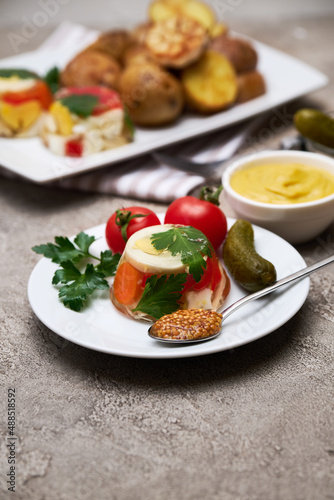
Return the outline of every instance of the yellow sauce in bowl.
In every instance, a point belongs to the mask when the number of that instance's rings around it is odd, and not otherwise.
[[[238,171],[233,174],[230,180],[231,187],[239,194],[254,201],[273,204],[293,204],[314,201],[328,196],[334,193],[334,175],[326,170],[299,163],[280,164],[274,163],[255,165]]]

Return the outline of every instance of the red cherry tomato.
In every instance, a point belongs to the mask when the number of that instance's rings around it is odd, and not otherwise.
[[[211,202],[191,196],[186,196],[175,200],[169,205],[165,215],[164,223],[179,224],[192,226],[204,233],[211,243],[214,249],[217,250],[224,240],[227,232],[227,221],[225,215],[219,207]]]
[[[22,91],[14,92],[7,92],[2,95],[1,99],[6,102],[13,105],[18,105],[31,100],[36,100],[40,102],[43,109],[48,109],[52,102],[53,98],[50,90],[48,86],[45,82],[41,80],[37,80],[35,84],[32,87]]]
[[[147,208],[136,206],[132,206],[118,210],[110,216],[107,222],[105,233],[106,240],[109,247],[114,253],[123,253],[127,239],[138,230],[155,225],[161,225],[160,221],[155,213],[151,210]]]

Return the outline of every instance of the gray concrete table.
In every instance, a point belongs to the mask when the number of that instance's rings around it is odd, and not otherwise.
[[[0,377],[1,381],[0,422],[1,434],[0,497],[30,500],[150,499],[215,500],[315,500],[334,499],[334,474],[333,377],[334,357],[333,314],[334,267],[312,276],[309,296],[300,311],[281,328],[260,340],[236,349],[202,357],[173,360],[150,360],[126,358],[96,352],[66,341],[45,327],[33,314],[27,299],[27,280],[39,257],[30,250],[34,244],[49,241],[55,234],[72,235],[83,229],[105,222],[114,209],[134,201],[102,195],[63,191],[13,180],[0,179],[1,308]],[[288,114],[303,105],[314,105],[326,110],[334,110],[333,18],[261,24],[236,23],[233,28],[301,59],[329,75],[330,85],[282,109]],[[12,387],[16,392],[16,494],[7,491],[8,455],[7,392]],[[309,263],[334,252],[334,225],[318,239],[296,248]],[[283,135],[292,134],[291,119],[282,129],[266,136],[264,146],[277,147]],[[41,29],[28,48],[36,47],[47,33]],[[160,211],[165,207],[157,204],[139,203]],[[3,43],[0,56],[11,55]],[[228,215],[233,215],[229,207],[224,207]]]

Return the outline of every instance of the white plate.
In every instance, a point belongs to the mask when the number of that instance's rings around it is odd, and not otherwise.
[[[42,183],[81,173],[143,154],[164,146],[170,145],[217,129],[227,127],[271,109],[322,87],[327,84],[328,80],[324,74],[306,64],[283,53],[256,41],[249,39],[254,44],[259,56],[258,68],[266,80],[267,90],[266,94],[246,103],[234,106],[227,110],[208,117],[186,114],[176,124],[153,130],[148,130],[137,128],[134,142],[115,149],[95,154],[88,157],[77,159],[65,158],[54,155],[44,147],[39,138],[11,140],[0,138],[0,164],[10,170],[38,183]],[[43,75],[53,66],[63,67],[80,48],[77,44],[73,44],[72,48],[68,50],[39,50],[5,59],[0,62],[0,67],[19,67],[31,69]],[[275,127],[286,123],[286,117],[276,114],[275,119]]]
[[[116,355],[141,358],[177,358],[197,356],[224,351],[256,340],[275,330],[287,322],[300,308],[306,299],[309,289],[309,277],[244,306],[227,318],[223,326],[223,332],[218,338],[202,343],[184,346],[173,346],[158,342],[148,336],[147,331],[149,324],[133,320],[124,316],[114,308],[110,301],[108,292],[104,292],[83,311],[79,313],[67,309],[58,299],[58,290],[51,283],[53,275],[58,266],[44,257],[38,263],[31,274],[28,285],[28,297],[32,308],[38,318],[50,329],[65,339],[87,348]],[[254,226],[256,248],[260,254],[274,263],[279,279],[306,266],[305,262],[295,248],[278,236],[258,226]],[[84,231],[101,239],[93,243],[91,250],[98,254],[107,248],[104,236],[105,224]],[[232,281],[231,291],[226,302],[226,307],[245,295],[245,291]],[[233,223],[234,219],[228,219],[229,227]]]

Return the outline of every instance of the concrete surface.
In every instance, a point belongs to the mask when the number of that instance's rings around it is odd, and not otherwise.
[[[334,465],[333,386],[334,358],[333,317],[334,266],[312,276],[309,296],[300,311],[284,326],[260,340],[237,349],[203,357],[177,360],[149,360],[124,358],[91,351],[66,341],[45,327],[31,312],[26,291],[28,278],[39,257],[30,250],[33,245],[51,240],[57,234],[70,235],[105,221],[115,208],[133,201],[95,194],[64,192],[13,180],[0,179],[1,316],[0,369],[1,390],[0,407],[0,499],[41,500],[325,500],[334,499]],[[237,24],[234,28],[297,56],[328,74],[332,78],[329,86],[292,105],[296,107],[311,103],[327,110],[334,110],[332,41],[334,18],[288,22],[283,26],[269,23]],[[7,394],[10,387],[16,390],[16,493],[7,490],[8,457]],[[309,264],[334,252],[334,225],[321,238],[297,248]],[[272,134],[252,145],[278,147],[280,136],[293,131],[289,126],[279,134]],[[146,203],[151,207],[161,210],[162,206]]]

